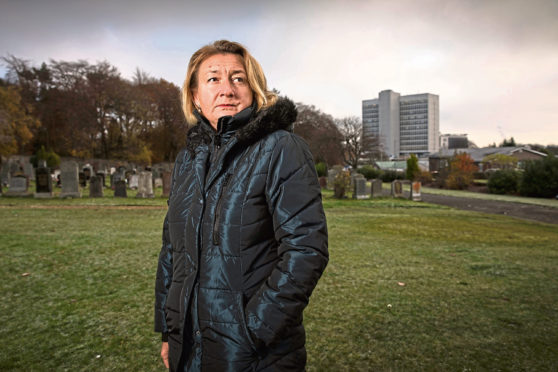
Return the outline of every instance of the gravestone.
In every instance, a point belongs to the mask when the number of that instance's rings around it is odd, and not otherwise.
[[[25,176],[21,175],[22,176],[17,176],[11,177],[9,182],[8,189],[5,195],[8,196],[29,196],[28,189],[28,181]]]
[[[139,178],[140,178],[138,174],[133,174],[128,177],[129,184],[129,188],[137,190],[139,187]]]
[[[154,189],[155,188],[162,187],[162,178],[158,177],[160,178],[155,178],[153,182]]]
[[[100,178],[101,179],[100,182],[102,187],[104,188],[105,186],[105,173],[104,171],[100,171],[96,173],[96,176]]]
[[[414,201],[421,201],[421,182],[412,182],[411,185],[410,199]]]
[[[120,179],[115,183],[115,187],[114,196],[117,197],[122,197],[126,198],[127,196],[126,182],[124,180]]]
[[[380,179],[373,179],[371,182],[371,196],[372,198],[379,197],[383,196],[382,184],[382,180]]]
[[[53,194],[52,189],[53,191],[52,179],[49,168],[44,167],[40,167],[35,169],[36,181],[36,192],[34,195],[35,198],[52,198]]]
[[[138,189],[137,198],[154,198],[153,190],[152,177],[152,173],[147,171],[142,171],[139,175]]]
[[[170,195],[171,183],[171,172],[165,171],[162,172],[163,190],[162,194],[164,197],[168,197]]]
[[[92,175],[93,175],[93,171],[91,166],[89,165],[87,165],[83,167],[83,172],[86,180],[89,180]]]
[[[353,179],[354,185],[353,199],[366,199],[368,196],[366,192],[366,180],[361,174],[361,177],[356,177]]]
[[[79,172],[79,185],[83,188],[87,187],[86,186],[86,176],[84,172]]]
[[[395,180],[392,182],[391,189],[391,196],[396,198],[403,197],[403,191],[402,182],[399,180]]]
[[[103,197],[103,193],[102,178],[98,176],[92,176],[90,177],[89,192],[89,196],[93,198],[94,197]]]
[[[334,189],[334,183],[336,175],[339,173],[339,170],[338,170],[334,168],[328,170],[327,185],[328,189]]]
[[[28,177],[29,180],[35,180],[35,174],[33,166],[30,162],[25,162],[23,165],[24,170],[24,174]]]
[[[9,164],[5,163],[2,163],[1,169],[0,182],[3,184],[1,185],[7,186],[9,183],[10,174],[9,169]]]
[[[22,168],[19,162],[20,161],[13,161],[9,162],[9,173],[11,177],[22,175],[24,175],[23,166]]]
[[[79,168],[77,162],[73,161],[66,161],[61,163],[60,168],[61,168],[60,179],[62,189],[60,195],[61,198],[71,197],[72,198],[81,198],[81,193],[79,187]]]

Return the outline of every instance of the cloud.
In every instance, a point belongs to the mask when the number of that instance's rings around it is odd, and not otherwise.
[[[137,66],[153,75],[181,84],[190,55],[203,44],[221,38],[236,40],[245,44],[262,64],[271,85],[296,100],[312,104],[335,116],[361,115],[361,100],[375,97],[381,90],[392,89],[403,94],[430,92],[441,96],[441,132],[469,132],[471,138],[481,144],[501,141],[498,125],[508,135],[524,142],[558,142],[556,108],[558,104],[554,91],[557,82],[558,48],[558,2],[551,0],[518,1],[479,0],[371,1],[285,1],[279,2],[229,1],[133,1],[22,1],[2,2],[0,6],[0,32],[5,35],[0,42],[0,54],[11,53],[38,63],[53,58],[59,60],[87,59],[91,62],[105,59],[118,67],[124,76],[129,77]]]

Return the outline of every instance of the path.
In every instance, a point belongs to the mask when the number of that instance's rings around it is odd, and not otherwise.
[[[464,210],[469,210],[487,213],[507,215],[523,219],[536,221],[554,224],[558,224],[558,208],[548,207],[530,204],[478,199],[474,198],[458,197],[424,193],[423,191],[422,196],[422,200],[429,203],[444,205]]]

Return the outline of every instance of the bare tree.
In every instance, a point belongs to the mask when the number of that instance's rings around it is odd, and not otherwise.
[[[343,137],[343,148],[344,146],[343,156],[345,163],[355,169],[358,168],[358,162],[362,157],[364,152],[363,143],[363,128],[362,121],[356,115],[335,120],[337,126]]]

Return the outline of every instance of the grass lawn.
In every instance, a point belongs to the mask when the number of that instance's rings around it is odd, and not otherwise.
[[[558,231],[557,226],[452,209],[404,200],[336,200],[326,191],[325,204],[330,236],[330,262],[305,312],[309,371],[469,371],[518,370],[549,371],[558,369]],[[160,339],[152,332],[153,286],[163,218],[166,210],[166,199],[105,198],[101,199],[43,200],[1,197],[0,202],[0,371],[164,371],[159,355]]]

